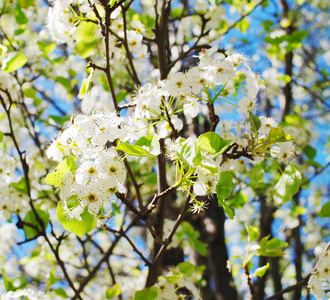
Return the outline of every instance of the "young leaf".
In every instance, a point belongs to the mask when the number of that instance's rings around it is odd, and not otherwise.
[[[2,66],[2,71],[5,73],[13,72],[24,66],[27,62],[28,60],[26,56],[22,53],[18,52],[10,52],[10,54],[9,52],[4,60],[3,59]]]
[[[255,226],[250,226],[246,223],[245,222],[245,226],[247,230],[248,234],[248,242],[251,242],[257,240],[259,236],[259,228]]]
[[[107,289],[106,292],[106,299],[113,299],[115,297],[119,296],[121,293],[121,288],[118,284],[114,284],[112,287]]]
[[[156,299],[158,292],[158,288],[156,287],[151,287],[151,288],[138,291],[135,293],[135,297],[134,300],[152,300]]]
[[[81,221],[74,218],[70,220],[70,218],[65,214],[65,210],[63,209],[62,202],[59,202],[57,206],[57,216],[60,222],[65,229],[79,236],[82,236],[87,233],[94,229],[97,225],[97,221],[96,218],[91,215],[88,211],[87,207],[86,207],[84,212],[80,215],[82,219]]]
[[[282,204],[290,200],[291,200],[292,196],[298,192],[302,179],[299,169],[296,165],[292,164],[288,165],[284,172],[280,178],[280,179],[274,188],[273,198],[276,203],[278,204]]]
[[[221,207],[223,207],[224,211],[228,216],[231,219],[233,219],[235,215],[235,209],[229,205],[227,203],[225,200],[220,200],[219,198],[218,203],[218,205]]]
[[[132,145],[127,143],[124,143],[119,145],[115,148],[118,150],[120,150],[124,152],[128,155],[135,156],[148,157],[152,157],[153,155],[149,152],[140,146],[136,145]]]
[[[325,217],[323,218],[330,217],[330,201],[329,201],[323,205],[320,211],[318,216],[321,217]]]
[[[274,127],[270,129],[268,141],[271,143],[281,142],[285,142],[295,139],[288,134],[285,134],[284,130],[281,128],[276,128]]]
[[[270,266],[268,262],[267,263],[265,266],[257,268],[255,271],[253,275],[255,276],[262,277],[263,277],[267,270],[268,270],[269,266]]]
[[[24,25],[28,23],[28,19],[25,15],[23,11],[22,12],[21,7],[19,3],[16,4],[15,13],[15,19],[17,23],[18,24],[20,25]]]
[[[223,153],[229,146],[231,142],[231,140],[226,140],[222,138],[221,138],[219,134],[215,132],[208,132],[199,136],[198,140],[199,148],[212,154],[219,153]]]
[[[188,262],[182,262],[177,265],[175,269],[179,271],[181,273],[186,277],[191,277],[195,271],[195,267],[192,263]]]
[[[39,231],[42,231],[42,227],[37,220],[36,216],[32,210],[30,210],[26,215],[24,219],[24,222],[28,223],[35,226],[35,227],[39,229]],[[47,226],[49,221],[49,214],[43,210],[37,209],[35,210],[39,217],[42,221],[44,229],[46,229]],[[24,225],[23,228],[28,239],[31,238],[36,237],[38,233],[36,229],[31,227],[27,225]]]
[[[280,256],[284,255],[283,249],[287,247],[288,247],[289,244],[277,238],[272,238],[274,239],[269,240],[269,235],[261,239],[260,244],[259,242],[260,247],[257,251],[258,255],[263,256],[268,256],[273,257]]]
[[[60,287],[54,290],[54,291],[56,294],[57,295],[61,297],[62,298],[67,299],[69,298],[67,294],[63,288]]]
[[[249,121],[253,132],[256,133],[259,129],[261,125],[261,120],[260,122],[259,116],[258,118],[255,114],[254,116],[249,110]]]
[[[60,187],[64,185],[64,181],[65,177],[69,172],[73,173],[76,171],[77,167],[75,160],[72,156],[69,156],[69,157],[62,161],[56,168],[54,172],[47,174],[46,178],[45,179],[46,183],[47,183],[56,187]]]
[[[216,187],[217,198],[220,200],[223,200],[230,196],[232,192],[233,187],[235,187],[235,185],[233,182],[233,176],[229,173],[231,172],[221,172],[220,175],[219,181]]]

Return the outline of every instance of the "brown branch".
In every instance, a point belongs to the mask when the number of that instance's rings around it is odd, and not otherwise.
[[[166,249],[171,242],[174,235],[179,226],[183,220],[183,218],[189,207],[190,200],[191,198],[190,194],[188,194],[184,205],[171,231],[167,237],[165,238],[164,242],[155,256],[152,261],[149,271],[146,283],[146,287],[149,287],[153,285],[156,281],[158,276],[156,276],[158,273],[158,268],[159,270],[161,264],[162,258]],[[192,192],[193,187],[191,187],[189,192]]]
[[[175,192],[177,189],[177,187],[176,186],[172,186],[168,188],[167,189],[160,193],[156,194],[155,195],[150,204],[148,205],[147,209],[147,213],[151,213],[157,206],[158,201],[163,197],[164,197],[170,194],[171,193]]]
[[[114,230],[110,228],[106,225],[104,225],[103,228],[115,234],[125,238],[132,247],[134,252],[136,252],[139,256],[145,263],[146,266],[150,266],[151,264],[151,262],[147,259],[144,256],[137,248],[131,240],[126,234],[122,227],[121,226],[120,230]]]
[[[253,300],[255,300],[256,299],[255,295],[255,291],[254,286],[252,281],[251,276],[247,267],[248,266],[244,266],[244,271],[247,278],[247,282],[249,287],[251,296]]]
[[[308,274],[305,278],[295,284],[284,289],[265,299],[266,300],[272,300],[276,299],[284,294],[292,291],[303,285],[306,285],[308,281],[311,274]]]

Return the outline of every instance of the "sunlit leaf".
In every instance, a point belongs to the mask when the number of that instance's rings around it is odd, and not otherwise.
[[[135,297],[134,300],[152,300],[156,299],[158,292],[158,288],[156,287],[151,287],[151,288],[138,291],[135,293]]]
[[[13,72],[24,66],[27,62],[28,60],[26,56],[23,53],[19,52],[9,52],[5,58],[2,63],[2,71],[5,73]]]
[[[79,236],[82,236],[94,229],[97,225],[97,219],[89,213],[87,207],[86,207],[84,212],[80,215],[82,219],[81,221],[74,218],[70,220],[70,219],[65,212],[66,212],[64,208],[63,207],[62,202],[59,202],[57,206],[57,216],[60,222],[65,229]]]
[[[106,299],[113,299],[115,297],[119,296],[121,293],[121,288],[118,284],[114,284],[112,287],[107,289],[106,292]]]
[[[269,266],[270,266],[268,262],[267,263],[265,266],[260,267],[256,269],[253,275],[255,276],[262,277],[263,277],[266,272],[269,268]]]
[[[298,192],[302,179],[299,169],[296,165],[292,164],[287,166],[284,172],[280,178],[280,179],[274,188],[274,191],[273,196],[274,200],[277,204],[281,204],[291,200],[292,196]]]
[[[326,203],[322,206],[322,207],[320,211],[318,216],[321,217],[330,217],[330,201]]]
[[[28,223],[36,227],[40,231],[42,231],[42,226],[38,221],[33,210],[30,210],[26,215],[24,219],[24,222]],[[49,221],[49,215],[48,213],[44,211],[39,209],[35,209],[35,211],[39,217],[43,224],[45,230],[47,226]],[[38,231],[34,228],[27,225],[24,225],[23,229],[24,229],[27,238],[32,238],[37,236],[38,235]]]

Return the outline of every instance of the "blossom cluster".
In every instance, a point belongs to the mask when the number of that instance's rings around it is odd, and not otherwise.
[[[16,162],[14,158],[6,153],[0,150],[0,197],[1,201],[0,212],[0,216],[6,219],[10,219],[12,213],[20,214],[28,209],[28,198],[22,191],[18,191],[14,186],[19,181],[19,177],[15,175],[16,166]]]
[[[77,0],[72,0],[68,1],[64,0],[56,0],[53,7],[50,8],[48,12],[48,28],[53,39],[58,43],[62,43],[75,44],[79,38],[75,37],[80,25],[86,24],[86,20],[96,23],[97,17],[92,6],[93,5],[97,11],[99,17],[103,19],[105,18],[105,12],[103,7],[97,1]],[[127,46],[133,57],[140,59],[147,56],[147,46],[142,43],[145,27],[139,20],[133,20],[129,25],[131,29],[125,28],[124,21],[120,12],[120,8],[118,8],[111,13],[109,30],[113,33],[109,39],[109,48],[114,60],[118,60],[122,61],[125,56],[125,48],[122,41],[127,40]],[[99,27],[95,26],[93,29],[93,34],[94,40],[101,39],[102,35]],[[80,13],[77,13],[77,8]]]
[[[119,128],[123,126],[123,119],[119,117],[114,113],[101,113],[88,116],[80,115],[73,120],[71,126],[61,133],[59,137],[54,140],[47,152],[48,157],[60,162],[64,161],[66,157],[73,157],[77,166],[76,170],[64,170],[61,174],[61,169],[54,175],[53,184],[59,188],[62,200],[66,201],[73,196],[78,198],[78,205],[71,210],[69,206],[63,205],[67,210],[67,214],[72,218],[74,217],[78,219],[86,207],[90,213],[96,216],[105,202],[110,200],[113,194],[117,192],[119,186],[126,180],[126,171],[121,157],[113,147],[108,144],[119,138],[124,138],[127,133],[123,128]]]
[[[319,257],[318,261],[310,278],[309,277],[308,286],[309,288],[311,293],[318,299],[324,299],[327,293],[326,291],[329,291],[330,285],[330,244],[327,245],[327,246],[322,252]]]

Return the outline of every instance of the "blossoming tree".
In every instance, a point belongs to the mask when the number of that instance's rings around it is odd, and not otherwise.
[[[312,131],[324,132],[322,124],[328,106],[324,86],[329,71],[320,57],[326,53],[327,43],[321,38],[328,30],[320,23],[310,27],[311,32],[321,30],[320,47],[316,47],[307,30],[306,10],[310,9],[321,18],[325,4],[282,1],[272,5],[266,1],[212,1],[56,0],[50,3],[38,0],[0,2],[1,67],[0,96],[1,107],[0,130],[1,155],[0,172],[1,253],[2,299],[161,299],[300,299],[311,294],[322,300],[329,292],[329,260],[330,246],[326,244],[326,219],[330,214],[329,202],[318,178],[324,175],[329,164],[318,162],[316,145],[323,145]],[[241,46],[251,42],[239,34],[252,33],[264,36],[253,54]],[[302,62],[307,59],[314,64],[308,67]],[[268,15],[273,16],[264,21],[255,21]],[[308,104],[319,118],[315,120]],[[315,85],[310,85],[312,75]]]

